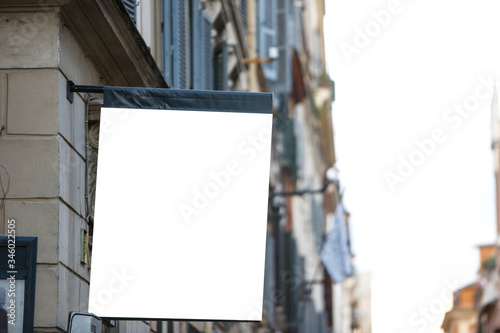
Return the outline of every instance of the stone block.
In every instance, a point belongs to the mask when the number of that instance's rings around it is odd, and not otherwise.
[[[75,220],[76,214],[71,210],[63,203],[59,201],[59,260],[65,265],[73,269],[75,265],[74,260],[74,230]]]
[[[58,327],[62,329],[66,329],[67,325],[68,315],[70,311],[79,311],[80,305],[80,280],[73,272],[69,270],[64,266],[60,264],[59,269],[59,282],[58,313]]]
[[[59,281],[58,288],[58,307],[52,310],[57,310],[57,326],[61,327],[62,319],[61,319],[64,315],[64,313],[69,314],[68,308],[69,310],[68,301],[68,295],[66,295],[69,281],[68,282],[69,277],[68,271],[64,269],[60,264],[59,268],[59,272],[58,281]],[[68,325],[64,326],[65,327]]]
[[[76,211],[82,215],[85,215],[85,163],[82,157],[76,153],[76,151],[65,141],[61,139],[60,142],[60,190],[59,194],[62,199]]]
[[[46,69],[48,70],[27,70],[12,72],[8,74],[8,101],[7,110],[8,114],[7,131],[10,134],[32,134],[53,135],[58,133],[58,74],[57,70]]]
[[[78,85],[100,85],[101,83],[100,76],[87,51],[83,49],[77,39],[71,31],[63,25],[61,25],[60,36],[60,40],[61,50],[59,67],[64,76]],[[75,94],[75,99],[78,98],[78,94]],[[78,63],[78,67],[74,65]]]
[[[59,132],[71,145],[80,155],[85,156],[85,104],[82,99],[75,96],[73,103],[71,103],[66,97],[66,93],[67,79],[59,72]]]
[[[58,265],[37,265],[35,297],[35,303],[34,326],[38,328],[45,327],[55,327],[57,323],[57,311],[54,310],[58,308],[58,300],[59,292],[58,288],[59,284],[58,278],[59,278]]]
[[[0,56],[0,68],[4,69],[11,68],[56,68],[59,62],[59,15],[55,12],[43,11],[43,6],[39,12],[4,12],[0,13]]]
[[[49,199],[41,201],[23,200],[12,200],[8,202],[5,208],[5,215],[7,219],[16,218],[16,236],[38,237],[37,262],[47,264],[56,264],[58,261],[59,227],[58,229],[59,220],[59,207],[57,199]],[[3,233],[7,232],[4,226]]]
[[[81,264],[81,253],[82,249],[81,230],[83,229],[88,231],[88,224],[78,215],[73,211],[67,207],[64,203],[60,202],[59,211],[59,259],[61,262],[72,270],[87,282],[90,280],[89,271],[89,264]]]
[[[8,88],[7,79],[7,73],[3,72],[0,72],[0,128],[4,125],[6,125],[6,120],[7,100],[7,86]],[[4,130],[0,136],[5,135],[6,131]]]
[[[1,163],[7,170],[10,176],[10,189],[7,198],[56,198],[59,194],[59,145],[57,137],[27,137],[5,136],[0,141],[0,149]]]
[[[5,216],[5,209],[0,209],[0,235],[4,235],[3,236],[7,235],[6,229]]]
[[[80,305],[79,303],[80,312],[88,312],[89,289],[89,282],[84,281],[80,279]]]

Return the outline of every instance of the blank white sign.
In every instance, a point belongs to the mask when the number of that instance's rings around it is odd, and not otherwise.
[[[101,115],[89,307],[89,311],[101,317],[140,319],[181,319],[258,321],[262,319],[263,288],[272,120],[272,114],[141,109],[102,108]]]

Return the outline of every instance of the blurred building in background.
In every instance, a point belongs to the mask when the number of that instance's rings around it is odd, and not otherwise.
[[[372,302],[371,293],[371,274],[366,272],[354,275],[354,279],[356,280],[355,291],[355,297],[353,325],[354,327],[353,333],[372,332],[371,307]]]
[[[67,95],[67,81],[72,79],[76,84],[209,90],[270,91],[274,93],[274,123],[265,273],[263,322],[257,323],[149,321],[120,321],[107,332],[354,332],[371,333],[370,284],[368,275],[353,275],[342,281],[332,281],[319,258],[326,237],[333,228],[334,213],[341,200],[339,182],[326,176],[335,161],[331,107],[334,100],[334,85],[326,70],[323,29],[324,0],[22,0],[0,0],[0,172],[4,194],[0,211],[0,229],[5,237],[13,219],[16,224],[16,236],[27,237],[18,249],[27,255],[18,265],[24,265],[25,327],[33,326],[33,331],[65,332],[69,311],[87,311],[92,248],[93,215],[102,94],[78,93],[71,102]],[[6,279],[7,266],[2,266],[0,279]],[[196,302],[196,296],[186,294],[186,302]],[[349,219],[346,213],[345,226],[349,231]],[[6,255],[5,245],[0,253]]]
[[[478,271],[478,276],[475,308],[476,312],[475,319],[477,322],[478,331],[485,332],[496,332],[494,323],[495,315],[495,304],[498,298],[498,275],[496,272],[496,267],[497,244],[486,245],[480,246],[480,267]]]
[[[493,332],[500,332],[500,300],[499,296],[500,290],[500,286],[498,282],[498,277],[500,269],[500,251],[497,250],[500,245],[500,116],[497,87],[496,86],[493,94],[491,119],[492,123],[492,143],[496,189],[496,229],[497,233],[496,237],[497,241],[496,246],[496,259],[490,265],[490,271],[487,277],[488,296],[487,300],[481,309],[480,315],[481,325],[484,326],[484,332],[488,333]]]
[[[496,218],[497,242],[494,244],[479,246],[480,252],[480,266],[478,272],[478,278],[476,282],[472,284],[455,291],[452,309],[446,313],[441,326],[445,333],[466,332],[489,333],[495,333],[500,332],[500,307],[499,260],[500,251],[498,249],[500,242],[500,116],[500,112],[497,92],[495,87],[491,108],[492,143],[494,166],[496,185]]]
[[[496,244],[479,245],[480,264],[477,281],[458,289],[453,292],[453,299],[452,308],[444,316],[441,327],[445,333],[458,333],[495,332],[492,323],[494,306],[497,296],[497,284],[498,280],[495,275],[495,260],[497,248]]]
[[[500,123],[498,99],[497,91],[495,86],[491,108],[492,143],[494,166],[496,185],[496,234],[497,243],[488,246],[480,247],[481,251],[481,266],[479,272],[479,284],[477,309],[478,325],[478,332],[491,333],[500,332],[500,303],[499,294],[500,288],[498,276],[500,259],[499,259],[500,251],[497,250],[500,243],[500,146]]]
[[[441,327],[444,333],[472,333],[476,332],[477,318],[475,295],[476,297],[477,287],[475,283],[472,283],[453,292],[453,307],[445,316]]]

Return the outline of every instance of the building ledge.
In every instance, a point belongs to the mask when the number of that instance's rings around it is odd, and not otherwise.
[[[102,74],[107,85],[118,86],[130,86],[145,87],[168,88],[168,85],[164,79],[146,44],[126,10],[121,0],[69,0],[61,8],[61,14],[64,22],[76,37],[88,53]]]

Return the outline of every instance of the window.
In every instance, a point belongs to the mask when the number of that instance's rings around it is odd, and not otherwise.
[[[289,38],[287,25],[290,24],[289,5],[287,0],[259,0],[258,5],[258,45],[260,58],[270,58],[270,48],[275,48],[278,52],[278,57],[270,62],[262,64],[263,71],[266,78],[270,83],[269,88],[276,92],[289,92],[291,85],[291,57],[288,42]]]
[[[8,232],[8,236],[0,236],[0,312],[3,312],[5,318],[8,310],[10,314],[12,309],[14,309],[15,317],[7,317],[11,323],[3,322],[4,325],[8,325],[13,328],[8,328],[8,332],[22,332],[24,333],[33,332],[34,316],[34,308],[36,279],[37,237],[21,237],[15,236],[15,220],[10,218],[6,226],[7,230],[14,232]]]
[[[213,89],[213,56],[212,33],[212,24],[210,18],[203,10],[200,6],[199,0],[164,0],[162,3],[162,11],[163,15],[162,24],[163,46],[163,70],[165,78],[172,88],[181,89],[186,89],[209,90]]]
[[[258,5],[258,11],[259,19],[258,17],[259,41],[258,45],[259,49],[259,56],[262,58],[270,58],[269,49],[277,46],[277,37],[276,0],[259,0]],[[265,77],[270,80],[277,80],[277,69],[276,60],[271,62],[262,64]]]

